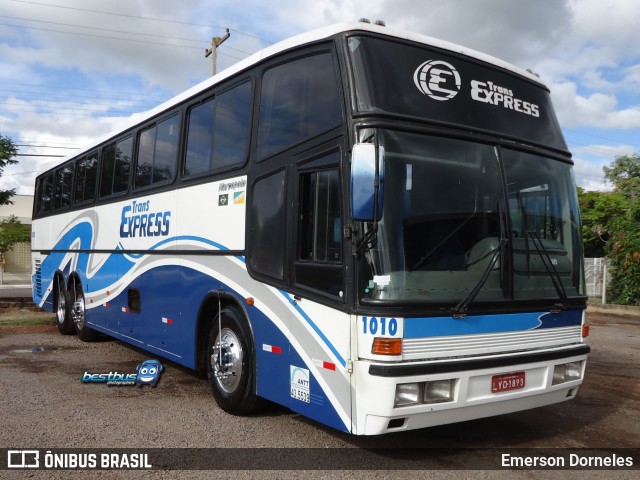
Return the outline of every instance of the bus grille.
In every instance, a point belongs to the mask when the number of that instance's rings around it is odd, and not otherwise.
[[[488,334],[414,338],[403,340],[403,360],[412,360],[449,358],[489,354],[505,353],[517,350],[530,350],[553,347],[577,343],[582,339],[580,326],[572,326],[570,327],[550,328],[546,329]]]

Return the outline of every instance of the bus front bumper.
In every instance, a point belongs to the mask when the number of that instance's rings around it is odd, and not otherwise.
[[[548,351],[459,361],[420,363],[383,364],[362,360],[354,363],[354,375],[356,398],[353,434],[373,435],[427,427],[510,413],[562,402],[574,398],[583,380],[589,346],[585,345]]]

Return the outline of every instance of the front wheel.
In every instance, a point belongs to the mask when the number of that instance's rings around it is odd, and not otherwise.
[[[227,412],[240,415],[245,415],[257,412],[263,406],[263,400],[255,394],[255,361],[253,357],[252,342],[244,323],[242,314],[236,308],[228,307],[221,311],[221,318],[215,317],[210,332],[207,347],[207,372],[213,395],[218,405]]]
[[[71,316],[75,325],[76,332],[78,336],[82,341],[87,342],[95,341],[99,337],[99,333],[86,325],[86,318],[85,297],[81,285],[75,282],[71,292],[71,298],[73,298],[73,302],[71,306]]]

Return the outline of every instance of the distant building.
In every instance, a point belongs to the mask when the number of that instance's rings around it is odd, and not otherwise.
[[[6,254],[4,269],[5,273],[26,274],[31,274],[31,242],[16,244],[11,251]],[[19,220],[23,224],[31,226],[32,220],[32,212],[34,199],[33,195],[16,195],[11,198],[13,205],[4,205],[0,206],[0,222],[14,214]]]

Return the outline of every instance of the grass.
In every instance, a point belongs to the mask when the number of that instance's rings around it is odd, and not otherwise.
[[[37,312],[26,310],[11,310],[9,311],[0,313],[0,326],[12,326],[35,325],[55,325],[55,315],[48,312]]]

